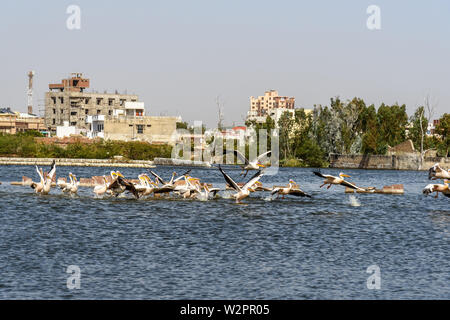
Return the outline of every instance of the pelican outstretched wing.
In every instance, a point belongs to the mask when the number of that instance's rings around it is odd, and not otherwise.
[[[277,194],[281,189],[280,187],[276,187],[278,188],[274,188],[271,192],[271,195]]]
[[[340,184],[350,188],[353,189],[357,190],[361,190],[362,189],[353,184],[349,182],[344,180],[344,182],[343,180]]]
[[[162,179],[161,177],[151,170],[149,170],[150,173],[163,184],[164,184],[164,185],[168,183],[168,182]]]
[[[247,165],[249,164],[249,160],[240,152],[236,150],[224,150],[223,156],[224,155],[228,153],[234,153],[234,155]]]
[[[270,151],[266,152],[258,156],[256,160],[259,162],[260,162],[260,160],[267,156],[268,157],[270,157],[272,152],[273,151]]]
[[[313,171],[313,173],[317,176],[324,178],[328,178],[329,176],[330,175],[325,175],[318,171]]]
[[[137,198],[139,198],[139,193],[134,184],[128,181],[127,181],[121,177],[118,177],[117,182],[124,187],[125,187],[126,190],[130,192]]]
[[[227,183],[234,189],[239,192],[241,189],[234,180],[222,170],[221,166],[219,164],[219,169],[220,171],[223,175]]]
[[[245,190],[253,186],[264,174],[264,172],[260,170],[254,175],[254,176],[250,178],[246,184],[244,185],[242,189]]]
[[[184,178],[190,173],[192,169],[187,170],[184,174],[183,174],[178,177],[179,178],[174,179],[173,183],[174,182],[176,182]]]
[[[313,197],[300,189],[291,189],[289,193],[291,195],[297,196],[300,197],[307,197],[311,198]]]
[[[50,178],[50,180],[53,180],[54,177],[56,172],[56,162],[54,159],[51,165],[51,168],[48,175]]]

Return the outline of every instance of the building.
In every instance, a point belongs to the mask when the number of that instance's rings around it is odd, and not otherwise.
[[[295,107],[295,98],[293,97],[279,96],[277,90],[271,90],[265,92],[264,96],[255,97],[251,96],[250,99],[250,109],[247,116],[247,120],[259,120],[268,116],[272,115],[276,109],[293,110]]]
[[[41,132],[45,130],[44,119],[31,114],[17,112],[13,112],[10,108],[4,108],[0,110],[0,133],[15,134],[19,132],[24,132],[32,130]]]
[[[63,126],[65,120],[71,126],[86,130],[90,130],[90,123],[86,121],[89,116],[96,116],[100,115],[107,116],[112,116],[117,113],[117,110],[124,110],[125,102],[138,102],[138,95],[131,95],[115,93],[104,93],[84,92],[90,85],[90,80],[83,77],[81,73],[72,73],[71,77],[67,79],[63,79],[60,84],[49,84],[49,90],[45,95],[45,116],[44,120],[46,128],[50,131],[55,132],[57,126]]]
[[[125,116],[117,116],[115,117],[105,117],[103,124],[103,135],[105,140],[138,141],[143,141],[155,144],[167,144],[174,145],[177,139],[176,130],[176,123],[181,121],[180,117],[170,117],[148,116],[133,117]]]
[[[156,144],[168,144],[172,145],[176,143],[177,138],[176,133],[176,123],[181,121],[181,117],[171,117],[149,116],[145,116],[145,106],[143,102],[125,102],[123,109],[116,109],[111,116],[100,115],[88,116],[85,121],[90,125],[86,135],[90,138],[102,138],[106,140],[135,141],[143,141]]]
[[[62,138],[69,137],[76,135],[81,135],[81,130],[78,128],[74,126],[70,126],[68,121],[64,121],[63,125],[61,126],[57,126],[56,129],[56,135],[58,138]]]

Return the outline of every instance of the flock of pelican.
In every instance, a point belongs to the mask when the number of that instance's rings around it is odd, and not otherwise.
[[[189,170],[179,176],[174,171],[169,180],[164,179],[153,171],[149,170],[149,173],[143,173],[138,176],[138,182],[126,179],[123,174],[118,171],[111,171],[108,179],[106,175],[102,177],[103,183],[94,187],[92,192],[98,197],[117,197],[125,193],[130,193],[137,199],[153,196],[165,197],[171,194],[186,199],[206,200],[215,198],[221,189],[212,187],[209,183],[203,183],[197,178],[191,176]],[[218,168],[226,183],[226,190],[232,190],[231,198],[235,199],[236,203],[239,203],[256,191],[268,191],[273,196],[284,198],[289,195],[299,197],[306,197],[311,198],[312,196],[304,191],[291,179],[286,187],[264,187],[259,180],[264,176],[265,171],[263,166],[259,164],[260,155],[253,163],[247,160],[243,168],[246,171],[258,168],[256,173],[245,183],[238,183],[229,176],[219,164]],[[443,179],[445,184],[429,184],[422,191],[426,195],[436,192],[436,199],[439,192],[450,198],[449,180],[450,176],[450,171],[440,168],[437,163],[429,171],[429,179]],[[351,177],[341,172],[338,176],[324,174],[319,171],[313,171],[314,175],[324,179],[321,188],[327,185],[327,189],[334,185],[339,185],[357,190],[371,192],[370,188],[361,188],[343,178]],[[35,166],[40,179],[39,183],[32,183],[31,187],[39,194],[49,194],[56,171],[55,160],[47,173]],[[65,194],[76,195],[79,188],[79,182],[74,174],[69,173],[69,181],[58,179],[56,186]]]

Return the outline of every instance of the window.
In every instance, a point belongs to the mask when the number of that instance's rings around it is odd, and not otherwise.
[[[53,114],[56,114],[56,109],[54,108],[53,110]]]
[[[143,134],[144,129],[144,125],[137,125],[137,134]]]
[[[101,114],[101,110],[98,109],[97,111],[97,115],[100,115]]]
[[[97,98],[96,103],[98,104],[96,105],[100,105],[102,101],[102,98]]]
[[[53,102],[53,104],[56,104],[56,97],[51,97],[51,98]]]
[[[113,106],[115,100],[113,99],[109,99],[108,101],[108,105],[111,106]]]
[[[53,125],[57,124],[56,123],[56,119],[51,120],[53,121]]]
[[[70,125],[72,126],[76,126],[77,122],[71,122]]]
[[[109,110],[108,113],[109,116],[113,115],[112,114],[112,110]]]
[[[89,111],[88,109],[85,109],[85,115],[88,115]]]
[[[77,114],[77,112],[71,112],[71,116],[76,116]]]
[[[62,97],[60,97],[60,103],[63,104],[64,102],[64,98]]]

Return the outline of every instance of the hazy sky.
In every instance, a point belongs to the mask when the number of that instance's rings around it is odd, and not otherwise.
[[[216,96],[220,95],[224,102],[225,124],[242,123],[249,106],[249,97],[263,94],[266,89],[277,89],[281,95],[296,96],[296,107],[310,107],[314,104],[328,105],[330,97],[339,96],[343,99],[361,97],[368,103],[405,103],[410,114],[429,92],[436,104],[436,117],[450,110],[450,1],[363,1],[267,1],[263,0],[187,1],[26,1],[1,1],[0,8],[0,105],[22,111],[26,110],[27,71],[36,70],[34,103],[43,109],[43,99],[49,83],[56,83],[73,72],[81,72],[91,80],[91,88],[101,91],[125,90],[139,95],[150,115],[181,115],[185,121],[203,120],[209,127],[217,124]],[[366,9],[373,3],[381,8],[381,30],[368,31]],[[66,9],[71,3],[81,7],[81,30],[68,30]]]

